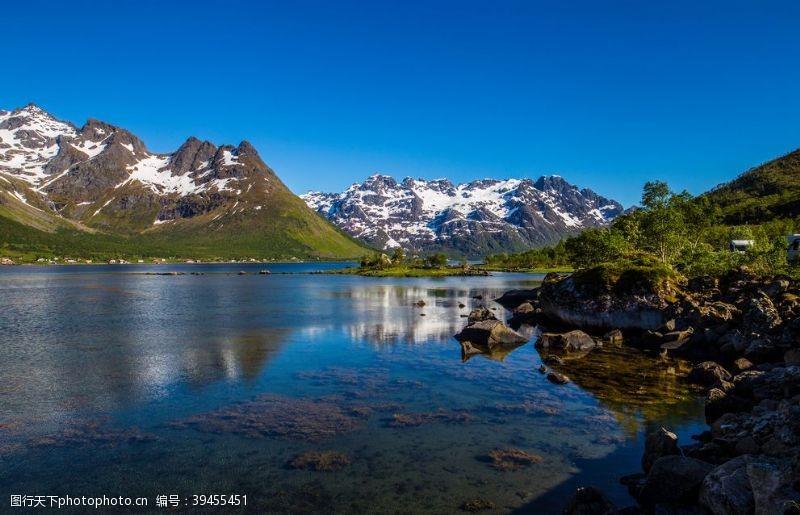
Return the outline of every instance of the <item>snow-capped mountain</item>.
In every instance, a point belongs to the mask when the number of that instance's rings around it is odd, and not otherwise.
[[[391,177],[375,173],[361,184],[355,183],[342,193],[310,192],[301,196],[309,206],[348,233],[378,248],[389,249],[399,246],[411,252],[445,251],[453,255],[478,256],[491,252],[514,251],[554,242],[565,235],[587,227],[605,225],[624,211],[618,202],[604,198],[587,189],[579,189],[558,176],[541,177],[535,181],[528,179],[482,180],[456,185],[445,179],[430,181],[408,178],[399,183]]]
[[[211,210],[226,197],[238,197],[244,188],[259,187],[265,194],[274,179],[249,143],[243,141],[237,148],[229,145],[220,147],[191,137],[173,154],[158,154],[149,152],[142,141],[123,129],[92,119],[81,128],[57,120],[43,110],[33,105],[9,112],[0,112],[0,178],[20,180],[30,187],[30,192],[16,192],[26,198],[33,195],[49,201],[54,210],[71,218],[89,223],[104,211],[124,210],[146,198],[158,197],[157,210],[149,224],[155,225],[183,217],[189,217]],[[195,201],[187,206],[186,197],[192,197]],[[250,181],[257,176],[259,181]]]
[[[123,234],[160,234],[175,229],[194,242],[240,238],[251,251],[258,248],[258,241],[274,245],[277,240],[283,241],[282,247],[313,254],[316,242],[321,242],[320,248],[350,249],[345,255],[357,255],[364,250],[311,212],[303,202],[289,191],[248,142],[219,146],[190,136],[174,153],[162,154],[149,151],[141,140],[126,130],[91,118],[81,128],[59,120],[33,104],[11,111],[0,111],[0,207],[6,208],[1,214],[22,223],[52,232],[58,227]],[[265,241],[267,234],[275,237],[272,242]]]

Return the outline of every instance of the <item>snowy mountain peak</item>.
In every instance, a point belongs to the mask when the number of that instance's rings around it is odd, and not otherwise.
[[[483,179],[455,185],[446,179],[429,180],[406,178],[399,184],[390,176],[374,174],[360,184],[356,183],[340,194],[311,192],[301,196],[309,206],[352,235],[380,248],[389,248],[400,245],[411,252],[448,251],[452,254],[476,256],[489,252],[512,251],[553,242],[570,233],[585,227],[605,225],[624,210],[619,203],[604,198],[587,189],[581,190],[558,176],[544,176],[535,181],[528,179]]]
[[[238,146],[228,145],[218,146],[192,137],[186,140],[177,151],[171,154],[158,154],[149,151],[141,140],[125,129],[91,118],[79,129],[70,123],[61,121],[34,104],[9,111],[0,111],[0,177],[6,185],[13,180],[21,181],[41,203],[57,209],[58,213],[90,224],[103,211],[145,209],[153,212],[154,223],[168,219],[193,216],[217,209],[228,202],[239,205],[239,195],[249,192],[266,193],[276,179],[249,142],[243,140]]]

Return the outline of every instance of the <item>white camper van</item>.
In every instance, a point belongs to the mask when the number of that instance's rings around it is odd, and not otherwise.
[[[746,252],[748,248],[753,247],[754,243],[754,240],[730,240],[729,245],[729,250],[732,252],[737,252],[742,253]]]
[[[788,245],[787,256],[787,260],[791,262],[792,261],[800,258],[800,234],[795,234],[787,236]]]

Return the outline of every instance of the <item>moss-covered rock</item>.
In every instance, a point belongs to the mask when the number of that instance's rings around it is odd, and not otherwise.
[[[649,255],[640,255],[632,258],[602,264],[562,277],[553,274],[546,277],[540,290],[539,299],[544,316],[572,326],[592,328],[632,328],[646,330],[659,328],[665,323],[667,308],[683,296],[679,287],[686,281],[682,276]]]

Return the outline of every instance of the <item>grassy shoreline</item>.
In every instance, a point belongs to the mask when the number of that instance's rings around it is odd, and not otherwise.
[[[488,271],[481,270],[474,268],[465,268],[460,266],[448,267],[424,267],[402,266],[395,266],[391,267],[351,267],[340,269],[325,271],[321,273],[336,275],[356,275],[370,277],[440,277],[463,276],[484,276],[489,275]]]
[[[402,266],[378,267],[351,267],[342,269],[328,270],[321,273],[337,275],[356,275],[368,277],[474,277],[489,276],[493,272],[507,272],[545,274],[549,272],[573,272],[568,268],[546,269],[505,269],[501,267],[489,267],[481,265],[466,268],[462,266],[430,267],[417,267],[416,266]]]
[[[538,273],[542,274],[553,273],[573,273],[575,269],[567,266],[557,267],[535,267],[531,268],[523,267],[505,267],[494,265],[479,265],[480,269],[489,271],[502,272],[527,273]]]

